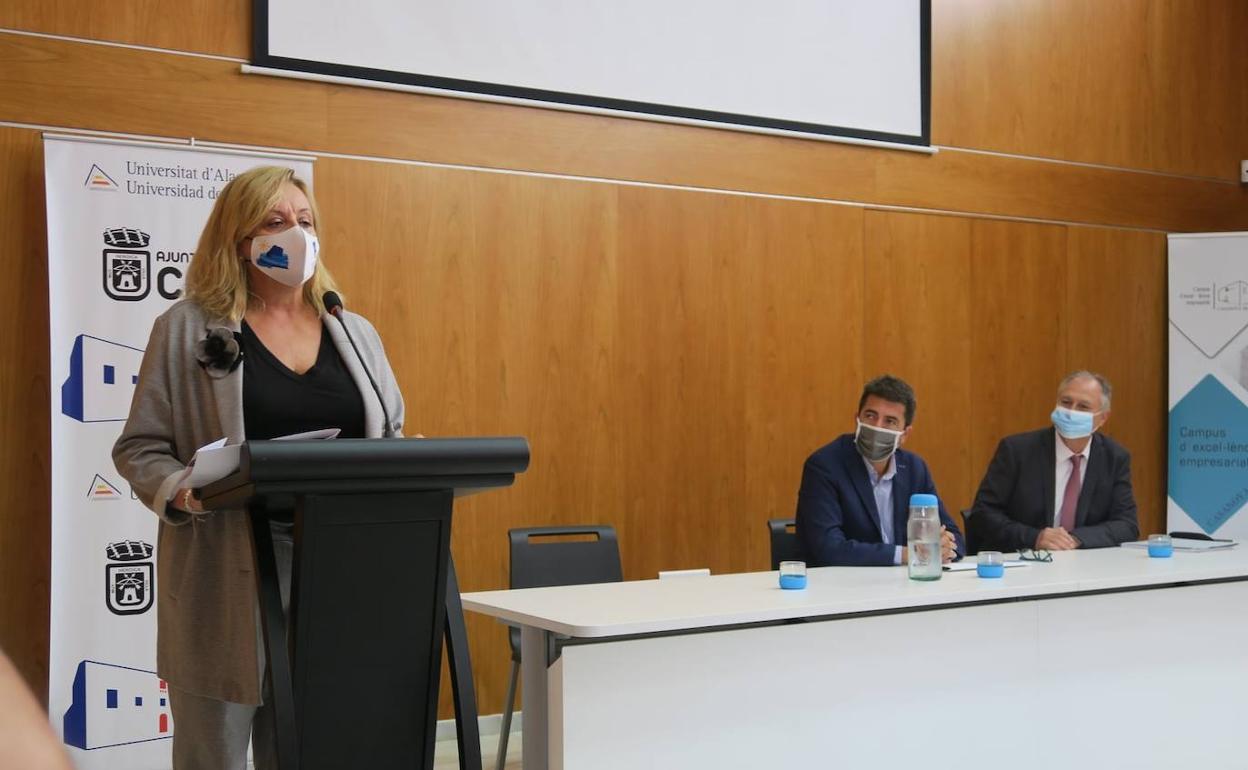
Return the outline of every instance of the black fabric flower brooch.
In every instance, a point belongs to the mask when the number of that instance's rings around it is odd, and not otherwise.
[[[223,378],[236,370],[243,360],[242,343],[242,335],[223,327],[209,328],[206,338],[195,344],[195,356],[200,366],[213,378]]]

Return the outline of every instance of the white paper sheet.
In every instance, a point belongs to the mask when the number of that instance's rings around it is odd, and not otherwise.
[[[180,489],[188,488],[197,489],[226,477],[239,468],[240,450],[241,444],[227,445],[225,437],[199,448],[193,457],[173,491],[173,495]],[[329,428],[278,437],[272,440],[335,439],[341,431],[337,428]]]
[[[947,572],[975,571],[977,567],[977,561],[972,557],[968,557],[962,561],[943,565],[942,569]],[[1019,560],[1006,560],[1002,563],[1007,568],[1028,566],[1026,562]]]

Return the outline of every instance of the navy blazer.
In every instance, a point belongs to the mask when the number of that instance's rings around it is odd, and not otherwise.
[[[978,549],[1010,551],[1033,547],[1041,529],[1053,526],[1056,488],[1055,431],[1052,427],[1002,438],[979,487],[968,524]],[[1086,548],[1114,546],[1138,538],[1137,510],[1133,495],[1129,451],[1102,433],[1094,433],[1076,510],[1075,529],[1070,533]]]
[[[885,513],[893,517],[894,544],[883,544],[879,514],[864,459],[856,449],[854,434],[845,434],[813,453],[804,466],[796,513],[796,534],[809,566],[890,566],[894,564],[895,546],[907,544],[907,522],[910,495],[918,493],[936,494],[936,489],[926,464],[917,454],[901,449],[896,450],[896,474],[893,480],[892,496],[893,510]],[[949,515],[942,501],[939,505],[940,520],[956,537],[958,559],[966,550],[962,533]]]

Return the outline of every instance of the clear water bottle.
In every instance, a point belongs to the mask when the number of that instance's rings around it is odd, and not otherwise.
[[[937,496],[929,494],[915,494],[910,497],[907,530],[907,542],[909,557],[908,571],[910,579],[927,581],[940,579],[942,575],[941,526]]]

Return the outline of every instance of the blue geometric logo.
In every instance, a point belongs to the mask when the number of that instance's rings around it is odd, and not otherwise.
[[[261,254],[257,261],[257,267],[266,267],[282,269],[288,269],[289,265],[288,257],[282,248],[278,245],[275,245]]]
[[[1248,503],[1248,406],[1226,388],[1212,375],[1207,375],[1174,406],[1169,417],[1168,495],[1180,508],[1208,534],[1212,535]]]
[[[127,419],[143,355],[142,350],[81,333],[76,337],[71,351],[68,375],[61,388],[61,411],[66,416],[82,422],[122,421]]]
[[[172,729],[167,682],[159,678],[155,672],[84,659],[78,665],[72,685],[72,702],[63,717],[63,739],[66,744],[84,750],[92,750],[172,738]]]

